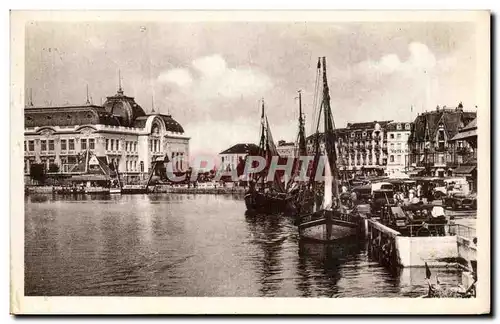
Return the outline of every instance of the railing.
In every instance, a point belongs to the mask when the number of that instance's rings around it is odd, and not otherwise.
[[[424,223],[422,224],[414,224],[405,226],[401,228],[401,231],[404,232],[411,237],[416,237],[429,236],[433,237],[442,236],[458,236],[466,238],[470,240],[476,237],[476,229],[465,225],[459,224],[432,224]]]

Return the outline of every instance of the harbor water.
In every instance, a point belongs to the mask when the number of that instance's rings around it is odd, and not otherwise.
[[[264,297],[416,297],[426,293],[425,268],[395,270],[387,269],[371,257],[366,244],[356,241],[329,246],[300,243],[293,220],[283,215],[273,216],[246,215],[243,198],[229,195],[204,195],[156,194],[155,195],[75,196],[31,195],[25,198],[25,294],[29,296],[106,296]],[[442,284],[454,286],[460,282],[460,272],[454,267],[437,270]]]

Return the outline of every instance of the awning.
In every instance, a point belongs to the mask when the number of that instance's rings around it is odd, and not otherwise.
[[[101,174],[86,174],[82,175],[76,175],[74,176],[69,180],[74,181],[105,181],[109,180],[109,177],[106,176]]]
[[[465,132],[460,132],[451,139],[452,141],[465,139],[475,137],[477,137],[477,131],[475,128],[474,130],[464,131]]]
[[[460,166],[456,168],[452,171],[456,174],[470,175],[472,171],[477,167],[475,166]]]

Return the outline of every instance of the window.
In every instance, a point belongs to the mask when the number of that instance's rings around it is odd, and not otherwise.
[[[394,161],[394,155],[390,155],[390,162],[393,163]]]
[[[401,135],[399,132],[397,135],[397,139],[400,140],[401,139]]]
[[[397,148],[399,151],[401,148],[401,143],[397,143],[396,149]]]
[[[24,151],[27,151],[27,144],[25,140],[24,143]],[[25,162],[26,164],[26,161]]]
[[[61,142],[61,149],[62,151],[66,151],[67,149],[67,141],[64,139],[62,139]]]
[[[137,151],[137,142],[134,142],[134,151]]]
[[[34,142],[33,140],[29,140],[28,143],[28,150],[30,151],[34,151]]]
[[[394,134],[391,133],[390,135],[390,139],[394,139]]]
[[[399,165],[401,162],[401,155],[397,155],[397,159],[396,160]]]
[[[117,139],[115,143],[116,143],[116,151],[120,150],[119,149],[119,142],[121,142]]]
[[[81,139],[81,150],[86,150],[87,148],[87,139]]]
[[[89,149],[93,150],[94,148],[95,150],[95,139],[89,139]]]
[[[47,144],[46,140],[42,140],[40,141],[41,143],[41,151],[47,151]]]
[[[129,142],[127,141],[125,141],[125,151],[128,151],[129,147]],[[128,165],[128,162],[127,163]]]
[[[106,150],[109,150],[109,139],[107,139],[106,138],[105,143]]]
[[[355,137],[355,132],[352,132],[351,135],[351,137]]]
[[[49,151],[54,151],[54,140],[50,140],[49,139],[48,144]]]
[[[134,161],[134,170],[137,171],[137,161]]]
[[[398,123],[397,126],[397,130],[401,130],[401,124]]]
[[[75,148],[75,143],[74,139],[69,139],[68,143],[69,149],[70,150],[74,150]]]
[[[111,139],[110,142],[110,150],[114,150],[114,139]]]
[[[410,124],[407,123],[405,126],[406,131],[407,130],[410,130],[411,126],[410,128]]]

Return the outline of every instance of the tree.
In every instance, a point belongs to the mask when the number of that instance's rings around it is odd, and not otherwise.
[[[30,178],[34,180],[41,184],[45,183],[46,178],[46,174],[45,165],[41,163],[35,163],[30,165]]]
[[[52,173],[56,173],[59,172],[59,168],[60,169],[58,164],[52,163],[50,164],[49,165],[48,172]]]

